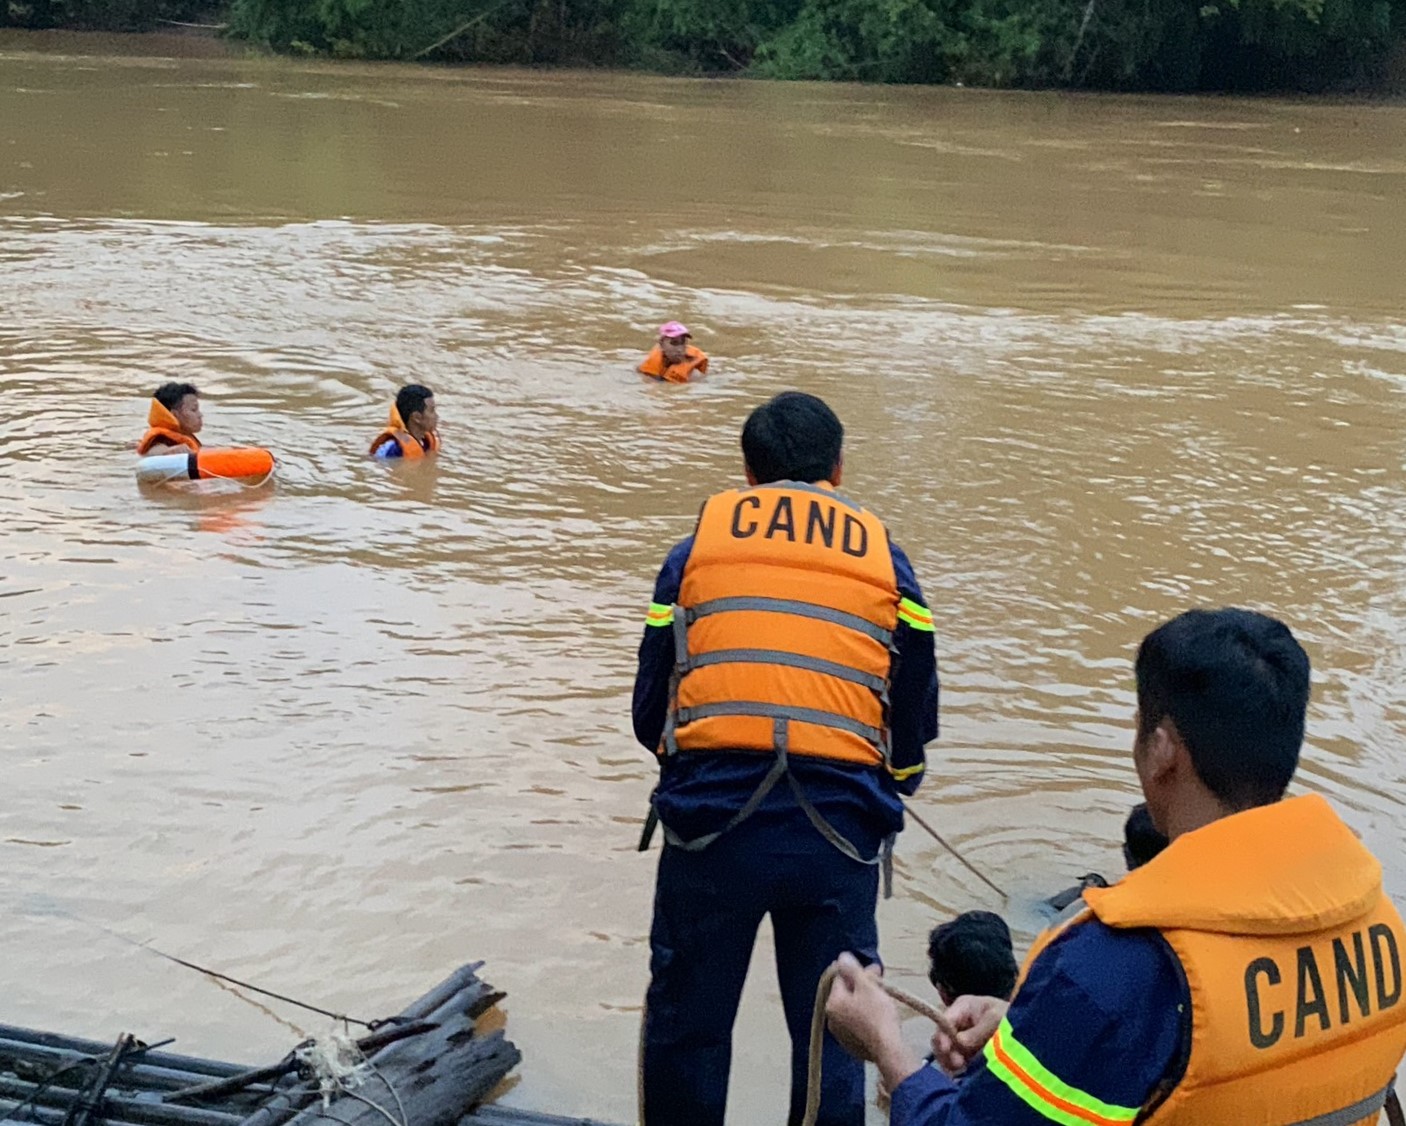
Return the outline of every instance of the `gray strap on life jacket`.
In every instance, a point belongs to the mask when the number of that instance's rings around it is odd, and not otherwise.
[[[1393,1085],[1388,1091],[1385,1103],[1385,1109],[1389,1126],[1406,1126],[1406,1115],[1403,1111],[1400,1101]]]
[[[884,899],[892,898],[893,850],[896,834],[891,834],[882,841],[876,855],[871,858],[864,858],[852,843],[835,829],[819,812],[809,800],[794,775],[787,773],[787,779],[794,798],[812,825],[828,843],[850,859],[866,866],[878,866],[881,873]]]
[[[689,667],[689,660],[686,610],[681,606],[674,603],[673,610],[672,631],[675,650],[674,668],[671,675],[668,704],[664,729],[661,740],[666,756],[678,754],[676,731],[679,724],[677,702],[679,684]],[[642,845],[640,852],[647,848],[647,843]]]
[[[666,843],[685,851],[694,852],[703,850],[713,843],[725,833],[738,826],[754,813],[788,770],[788,761],[783,739],[782,745],[778,747],[773,765],[765,777],[747,801],[722,828],[714,832],[686,840],[671,830],[667,825],[663,825]]]
[[[701,618],[721,613],[754,611],[782,613],[839,625],[864,635],[888,647],[892,644],[893,632],[871,622],[861,616],[814,603],[791,599],[750,596],[730,596],[701,603],[687,611],[688,625]]]
[[[677,685],[686,674],[695,669],[731,663],[771,664],[812,671],[863,686],[877,694],[883,707],[888,705],[888,683],[886,679],[840,663],[791,652],[762,649],[721,650],[696,656],[689,655],[688,625],[699,616],[721,611],[716,609],[688,611],[676,604],[672,626],[675,652],[671,699],[662,740],[667,754],[677,753],[676,729],[695,720],[724,715],[790,719],[844,730],[873,744],[887,760],[885,732],[844,716],[819,709],[789,708],[783,705],[747,702],[710,704],[688,709],[677,709],[676,704]],[[824,607],[810,606],[818,616],[854,617]],[[774,600],[725,599],[704,605],[716,608],[722,603]],[[862,619],[855,618],[868,630],[885,632]]]
[[[673,608],[672,635],[674,640],[675,656],[675,674],[680,676],[690,668],[687,630],[688,626],[687,611],[682,607],[676,604]]]
[[[1285,1125],[1286,1126],[1350,1126],[1366,1118],[1374,1116],[1387,1105],[1389,1097],[1395,1098],[1392,1083],[1380,1090],[1353,1104],[1328,1113]],[[1399,1103],[1396,1111],[1400,1114]]]
[[[805,814],[812,825],[825,840],[850,859],[867,866],[877,866],[881,861],[883,849],[872,858],[864,858],[853,844],[826,821],[804,793],[802,788],[793,775],[788,774],[787,779],[794,798]]]
[[[733,702],[704,704],[695,707],[678,709],[678,724],[683,725],[702,719],[723,716],[737,716],[767,718],[779,721],[792,721],[833,728],[856,735],[878,748],[883,740],[883,731],[843,715],[824,710],[754,701]]]
[[[663,824],[666,843],[690,852],[701,851],[753,815],[783,776],[787,779],[792,795],[812,825],[826,841],[851,860],[866,866],[879,866],[882,874],[884,898],[892,898],[892,859],[895,836],[890,834],[881,844],[878,853],[872,858],[864,858],[855,846],[828,822],[808,799],[799,783],[789,770],[787,717],[777,716],[774,721],[774,739],[775,761],[765,777],[748,800],[720,830],[702,836],[686,840]],[[647,845],[643,840],[640,851],[644,851]]]
[[[690,658],[689,670],[727,663],[776,665],[820,673],[868,688],[880,696],[881,704],[887,701],[887,679],[840,663],[791,652],[756,648],[743,648],[727,650],[718,650]]]

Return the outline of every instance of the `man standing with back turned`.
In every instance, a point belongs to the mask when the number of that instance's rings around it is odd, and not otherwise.
[[[856,1052],[876,1060],[891,1089],[893,1126],[1354,1126],[1376,1122],[1406,1047],[1402,920],[1383,892],[1381,866],[1319,795],[1283,797],[1298,764],[1309,691],[1309,659],[1285,625],[1260,613],[1230,609],[1186,612],[1146,636],[1135,663],[1138,709],[1133,759],[1153,821],[1172,843],[1113,887],[1085,889],[1085,913],[1036,942],[1011,1005],[989,998],[960,997],[949,1011],[958,1038],[934,1037],[936,1056],[950,1070],[972,1063],[958,1083],[920,1061],[903,1045],[893,1004],[855,959],[843,958],[828,1010],[831,1026]]]
[[[817,983],[826,966],[844,949],[877,961],[876,902],[880,876],[902,823],[901,794],[915,791],[924,767],[924,744],[937,736],[937,681],[932,620],[908,560],[876,517],[841,495],[843,426],[828,406],[814,396],[787,391],[752,412],[741,438],[748,488],[719,493],[704,504],[695,533],[672,549],[658,577],[641,647],[634,699],[635,735],[662,760],[652,808],[666,834],[657,879],[643,1045],[643,1110],[646,1126],[720,1126],[724,1119],[734,1020],[759,923],[771,915],[780,987],[792,1044],[791,1124],[799,1123],[804,1110],[809,1026]],[[864,1115],[863,1068],[826,1037],[820,1126],[862,1126]]]

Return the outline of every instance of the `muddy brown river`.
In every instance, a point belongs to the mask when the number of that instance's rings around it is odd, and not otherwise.
[[[1009,912],[1025,939],[1041,922],[1034,902],[1089,869],[1118,875],[1121,820],[1137,794],[1129,754],[1134,644],[1161,619],[1191,605],[1249,604],[1284,616],[1313,655],[1316,685],[1300,788],[1325,792],[1386,863],[1389,889],[1406,896],[1406,546],[1406,106],[1386,104],[1094,97],[433,69],[234,58],[117,57],[72,40],[0,44],[0,735],[0,1020],[103,1037],[178,1035],[178,1050],[260,1062],[324,1019],[244,996],[124,942],[139,941],[355,1016],[391,1013],[464,961],[484,959],[526,1058],[508,1103],[630,1121],[654,862],[634,849],[655,768],[629,731],[634,654],[656,566],[710,492],[738,481],[740,422],[765,396],[797,386],[830,400],[848,426],[847,490],[883,516],[913,558],[937,620],[944,724],[917,807],[1013,896]],[[152,387],[173,378],[202,388],[207,444],[267,444],[281,459],[273,487],[224,495],[138,491],[131,462]],[[880,906],[883,950],[902,984],[921,989],[926,929],[955,910],[1002,905],[931,840],[913,828],[899,841],[896,897]],[[787,1048],[766,936],[739,1016],[731,1103],[741,1124],[782,1120]],[[432,466],[388,468],[362,456],[397,385],[415,379],[436,389],[446,450]],[[709,377],[688,387],[647,384],[631,371],[656,323],[682,318],[714,360]]]

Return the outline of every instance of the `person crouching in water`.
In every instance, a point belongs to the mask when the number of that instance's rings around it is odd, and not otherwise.
[[[370,452],[376,459],[419,459],[440,449],[440,442],[437,431],[438,418],[434,394],[429,388],[418,384],[409,384],[400,389],[390,409],[387,426],[371,444]]]
[[[157,388],[151,401],[148,417],[148,428],[137,444],[137,454],[141,456],[169,454],[183,450],[198,451],[202,445],[196,436],[204,426],[197,388],[193,384],[169,382]]]
[[[963,913],[932,929],[928,939],[928,978],[944,1007],[950,1007],[960,996],[989,996],[1008,1000],[1014,993],[1018,972],[1010,928],[1000,916],[992,912],[976,910]],[[880,1100],[887,1100],[891,1094],[880,1081]],[[933,1056],[928,1055],[926,1062],[933,1063]]]
[[[1169,844],[1168,838],[1158,830],[1152,822],[1147,805],[1144,801],[1134,807],[1125,822],[1123,852],[1127,869],[1130,873],[1153,859]],[[1079,884],[1051,896],[1046,902],[1055,912],[1063,912],[1081,899],[1084,891],[1089,888],[1105,888],[1110,885],[1099,873],[1089,873],[1080,877]]]
[[[666,382],[677,383],[688,383],[695,374],[705,374],[708,369],[708,358],[706,354],[689,343],[691,335],[685,325],[677,321],[670,321],[660,326],[658,342],[639,366],[638,371],[643,374]]]
[[[951,1006],[958,996],[990,996],[1008,1000],[1014,992],[1018,973],[1010,928],[1000,916],[988,911],[968,911],[933,929],[928,939],[929,979],[945,1006]]]

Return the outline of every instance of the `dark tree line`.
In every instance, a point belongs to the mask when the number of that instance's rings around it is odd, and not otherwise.
[[[1390,51],[1406,37],[1406,0],[996,0],[232,0],[228,12],[230,34],[280,50],[353,57],[532,64],[603,64],[685,74],[738,74],[774,78],[1162,90],[1317,90],[1372,84]],[[0,0],[1,24],[141,28],[162,19],[188,18],[210,0]]]

